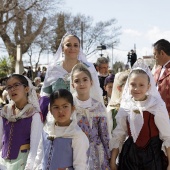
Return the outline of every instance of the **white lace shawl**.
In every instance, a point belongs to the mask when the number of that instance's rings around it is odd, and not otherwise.
[[[74,115],[76,118],[78,123],[78,121],[83,117],[81,116],[86,116],[89,122],[91,128],[92,128],[93,118],[96,117],[107,117],[106,110],[106,109],[103,105],[103,104],[92,98],[90,98],[91,102],[89,106],[88,108],[88,105],[85,109],[83,106],[84,105],[78,105],[77,99],[78,101],[77,97],[74,97],[74,104],[76,108],[76,110]],[[85,100],[84,102],[86,102]]]

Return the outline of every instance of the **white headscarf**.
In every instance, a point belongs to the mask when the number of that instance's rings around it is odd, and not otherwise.
[[[122,92],[120,92],[117,88],[118,86],[122,86],[125,85],[121,83],[126,83],[126,80],[123,79],[126,79],[128,77],[129,71],[127,70],[125,71],[119,72],[115,74],[115,76],[113,84],[112,93],[111,98],[107,107],[107,110],[108,112],[114,108],[116,108],[120,107],[120,103],[122,94]]]
[[[165,104],[160,95],[157,89],[155,84],[154,79],[150,70],[144,63],[142,59],[138,59],[140,60],[137,60],[132,69],[130,73],[134,70],[138,70],[141,69],[146,72],[150,79],[150,82],[151,86],[147,93],[148,97],[147,97],[146,101],[137,101],[133,100],[132,95],[130,94],[128,85],[129,83],[129,76],[123,91],[121,103],[120,108],[120,113],[122,108],[123,109],[129,113],[129,120],[131,133],[134,141],[135,143],[137,139],[142,128],[144,123],[143,116],[143,111],[147,111],[155,115],[161,113],[159,112],[165,113],[167,112]]]
[[[28,83],[29,90],[28,95],[28,103],[24,106],[25,107],[21,110],[16,111],[18,112],[17,114],[13,114],[13,110],[15,107],[15,102],[11,100],[9,103],[10,104],[5,105],[1,112],[1,116],[7,119],[9,120],[7,121],[15,122],[20,119],[21,119],[25,118],[30,117],[36,112],[41,112],[40,109],[38,98],[36,93],[35,88],[32,83],[30,79],[28,77],[24,76],[27,79]]]

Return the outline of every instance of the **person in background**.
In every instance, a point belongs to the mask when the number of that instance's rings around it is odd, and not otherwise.
[[[127,70],[125,71],[124,71],[116,73],[114,80],[112,91],[111,98],[108,104],[107,109],[108,124],[109,134],[111,139],[111,136],[113,130],[114,130],[117,124],[116,125],[116,121],[115,116],[116,116],[118,111],[120,107],[120,104],[122,96],[123,89],[125,84],[128,77],[129,71]]]
[[[106,111],[105,106],[100,102],[96,100],[92,97],[90,95],[90,90],[93,85],[93,82],[91,74],[88,69],[87,67],[80,63],[73,67],[72,73],[71,75],[73,88],[75,89],[77,93],[74,97],[74,103],[76,108],[75,113],[75,114],[78,124],[87,136],[89,140],[90,145],[89,150],[89,169],[92,170],[110,170],[109,160],[110,160],[109,142],[109,138],[107,122]]]
[[[35,87],[39,87],[41,83],[41,78],[39,77],[35,77],[33,82],[32,82]]]
[[[153,44],[153,49],[154,59],[155,57],[157,67],[156,68],[154,72],[154,76],[157,88],[162,98],[166,104],[166,106],[170,117],[170,42],[164,39],[161,39],[159,40]]]
[[[38,67],[37,71],[37,75],[35,76],[40,77],[41,77],[41,67]]]
[[[6,89],[8,93],[11,100],[10,103],[4,106],[0,113],[0,146],[1,150],[0,163],[0,170],[32,170],[36,155],[37,149],[41,134],[43,125],[41,118],[41,114],[37,97],[36,93],[30,80],[22,75],[18,74],[12,74],[7,80],[6,85]]]
[[[105,79],[109,74],[108,70],[109,66],[109,62],[107,58],[103,57],[101,57],[97,59],[96,64],[96,68],[98,72],[98,75],[100,86],[103,91],[103,96],[107,95],[107,93],[104,88],[104,83]]]
[[[104,85],[104,90],[108,93],[104,96],[103,97],[104,103],[107,108],[107,106],[110,100],[112,92],[112,89],[114,81],[114,76],[115,75],[111,74],[105,78]]]
[[[42,69],[41,75],[39,71],[39,74],[41,78],[41,82],[45,82],[44,81],[46,74],[47,68],[44,66]]]
[[[47,117],[47,121],[43,129],[41,140],[39,145],[38,152],[33,169],[36,170],[44,169],[55,170],[60,170],[58,169],[66,170],[66,169],[70,170],[74,169],[75,170],[87,170],[88,166],[87,152],[89,147],[89,142],[87,136],[82,132],[81,128],[77,125],[77,121],[71,118],[75,108],[73,104],[73,96],[68,90],[64,89],[60,89],[54,92],[50,96],[50,111]]]
[[[31,66],[28,67],[27,76],[28,78],[33,81],[33,71]]]
[[[4,107],[3,106],[7,103],[3,100],[3,94],[2,96],[4,89],[4,87],[2,86],[0,86],[0,109]]]
[[[118,170],[136,170],[140,169],[144,170],[148,169],[155,170],[170,170],[170,126],[168,113],[165,104],[156,88],[154,80],[151,72],[149,68],[143,62],[143,60],[136,62],[133,67],[129,74],[128,78],[123,91],[121,103],[120,108],[116,116],[117,125],[113,132],[112,138],[110,141],[110,148],[112,152],[111,162],[111,166],[112,170],[116,170],[116,160],[118,153],[120,153],[119,157]]]
[[[132,49],[130,52],[129,51],[127,57],[128,55],[128,63],[129,61],[132,69],[134,63],[136,62],[137,58],[136,52]]]
[[[114,76],[114,72],[113,69],[109,68],[108,71],[108,75],[109,75],[113,74]]]
[[[6,105],[7,104],[11,101],[10,100],[9,95],[7,89],[6,91],[5,87],[2,93],[2,98]]]
[[[24,70],[22,73],[23,76],[27,76],[27,72]]]

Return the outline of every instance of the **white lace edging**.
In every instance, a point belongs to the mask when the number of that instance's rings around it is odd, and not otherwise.
[[[111,152],[114,148],[117,149],[118,147],[119,150],[119,154],[121,152],[123,144],[123,142],[118,141],[120,140],[116,140],[113,138],[111,138],[109,142],[109,148]]]
[[[165,141],[162,143],[162,148],[161,148],[164,152],[167,157],[166,148],[169,148],[170,146],[170,139]]]

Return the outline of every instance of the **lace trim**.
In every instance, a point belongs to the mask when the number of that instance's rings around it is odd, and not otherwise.
[[[79,122],[81,120],[82,116],[88,117],[87,118],[89,122],[90,128],[92,128],[92,124],[94,116],[95,117],[106,117],[106,114],[102,113],[104,112],[99,112],[95,113],[97,112],[92,112],[88,109],[80,108],[81,107],[76,107],[76,113],[77,121]]]
[[[119,148],[119,154],[121,152],[123,144],[123,142],[121,142],[117,140],[116,140],[113,138],[111,138],[109,142],[109,148],[111,152],[115,147],[115,149]]]
[[[167,140],[163,142],[161,150],[162,149],[163,150],[166,156],[167,156],[166,149],[167,148],[169,148],[170,146],[170,140]]]

